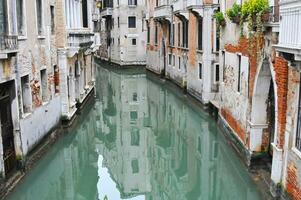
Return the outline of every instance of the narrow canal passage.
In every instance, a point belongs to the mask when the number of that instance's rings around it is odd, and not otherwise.
[[[182,93],[174,89],[163,86],[140,70],[110,70],[101,67],[97,67],[98,74],[97,78],[96,99],[87,105],[79,117],[75,126],[57,142],[47,154],[15,189],[7,199],[12,200],[104,200],[106,195],[108,200],[130,199],[135,200],[194,200],[198,199],[213,200],[252,200],[261,199],[257,188],[247,173],[245,168],[223,139],[215,123],[207,114],[192,106],[182,97]]]

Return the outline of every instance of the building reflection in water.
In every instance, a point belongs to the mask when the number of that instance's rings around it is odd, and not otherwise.
[[[50,151],[29,174],[8,199],[13,200],[97,200],[103,200],[106,195],[109,200],[127,199],[136,200],[189,200],[204,199],[213,200],[217,199],[230,200],[236,199],[253,200],[260,199],[257,189],[249,177],[244,167],[226,144],[213,121],[207,114],[187,104],[179,91],[174,92],[175,89],[162,86],[143,72],[131,69],[120,71],[98,67],[97,85],[95,102],[90,102],[80,116],[76,125],[63,137],[53,147]]]

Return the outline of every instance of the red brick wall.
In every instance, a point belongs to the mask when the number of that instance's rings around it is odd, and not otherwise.
[[[260,51],[259,51],[263,46],[263,37],[255,37],[250,40],[245,37],[241,37],[239,40],[237,45],[227,44],[225,46],[225,50],[232,53],[240,53],[244,56],[248,57],[250,65],[249,74],[250,79],[249,80],[249,96],[252,97],[255,79],[257,69],[258,65],[258,59],[260,56]]]
[[[278,100],[277,102],[278,112],[278,116],[277,123],[278,121],[277,133],[278,137],[277,138],[277,145],[281,150],[282,148],[284,143],[284,139],[286,122],[287,99],[288,85],[288,63],[284,58],[280,57],[276,57],[275,60],[274,67],[276,78],[275,76],[277,87],[277,96]]]
[[[296,166],[293,164],[289,164],[287,170],[287,177],[286,179],[287,183],[286,187],[288,193],[291,195],[292,199],[297,200],[301,200],[301,189],[298,183],[297,170]]]
[[[230,126],[235,132],[241,140],[242,140],[245,145],[246,143],[246,133],[240,124],[239,124],[238,120],[237,120],[232,116],[231,112],[223,108],[222,110],[221,108],[221,114],[226,121],[227,121]]]

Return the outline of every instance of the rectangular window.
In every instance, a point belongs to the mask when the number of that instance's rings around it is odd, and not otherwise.
[[[128,28],[136,28],[136,17],[135,16],[132,16],[128,17]]]
[[[181,67],[181,59],[182,58],[178,57],[178,68],[180,71]]]
[[[168,25],[169,30],[168,31],[168,35],[169,45],[173,46],[172,45],[172,26],[170,22]]]
[[[23,114],[25,113],[29,113],[31,110],[31,101],[32,103],[31,94],[29,80],[29,76],[27,75],[22,77],[21,78],[21,84],[22,96],[23,110]]]
[[[158,42],[158,26],[156,24],[155,29],[155,44],[159,43]]]
[[[136,39],[132,39],[132,45],[136,45]]]
[[[43,14],[42,16],[43,11],[42,7],[43,3],[42,5],[42,0],[36,0],[36,4],[37,18],[38,34],[41,35],[43,34]]]
[[[177,27],[178,37],[178,47],[180,47],[181,46],[180,41],[181,36],[180,32],[181,28],[180,30],[181,25],[182,24],[178,23],[178,29]]]
[[[84,28],[88,28],[88,5],[87,0],[82,0],[82,18],[83,26]]]
[[[150,27],[148,23],[147,30],[147,43],[150,43]]]
[[[173,64],[172,63],[172,56],[173,55],[169,54],[169,65]]]
[[[46,69],[44,69],[40,71],[41,81],[42,99],[44,103],[45,102],[48,100],[47,97],[47,76]]]
[[[133,6],[137,5],[137,0],[128,0],[128,5],[135,5]]]
[[[25,35],[25,18],[23,8],[24,8],[23,6],[23,2],[24,4],[23,0],[17,0],[16,3],[17,3],[16,8],[17,6],[17,17],[18,33],[20,35]]]
[[[202,45],[203,33],[203,21],[201,17],[198,21],[198,49],[201,50],[202,50],[203,44]]]
[[[238,80],[237,91],[240,92],[241,90],[241,55],[238,55]]]
[[[175,55],[173,55],[173,67],[175,67]]]
[[[202,79],[202,63],[199,63],[199,79]]]
[[[59,88],[59,80],[60,82],[59,77],[59,69],[55,64],[54,69],[54,81],[55,93],[59,93],[60,89]]]
[[[55,15],[54,10],[54,6],[50,6],[50,13],[51,17],[50,15],[51,19],[51,34],[54,34],[55,32],[55,22],[54,17]]]
[[[219,72],[219,64],[216,64],[215,67],[215,82],[218,83],[220,79]]]
[[[131,166],[133,175],[134,174],[139,173],[139,164],[137,159],[135,159],[131,161]]]
[[[132,98],[133,101],[135,102],[139,101],[138,100],[137,92],[134,92]]]
[[[120,18],[118,16],[117,21],[118,29],[120,26]]]
[[[139,146],[140,140],[140,136],[139,129],[137,128],[132,128],[131,131],[131,146]]]
[[[172,46],[174,46],[175,41],[174,37],[175,39],[175,34],[174,36],[175,32],[175,24],[173,24],[172,27],[172,39],[171,37]]]
[[[215,50],[216,52],[220,50],[220,41],[219,34],[217,30],[215,30],[216,39],[215,46]]]
[[[188,48],[188,20],[184,20],[186,21],[183,21],[182,26],[182,31],[183,29],[182,34],[182,39],[183,47]]]
[[[301,85],[299,85],[299,95],[298,110],[297,126],[297,129],[295,141],[295,146],[300,152],[301,150]],[[301,80],[301,75],[300,77],[300,82]]]
[[[138,117],[138,112],[136,111],[130,111],[130,117],[131,121],[136,121]]]

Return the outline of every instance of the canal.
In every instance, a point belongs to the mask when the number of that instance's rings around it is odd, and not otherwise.
[[[244,166],[227,144],[213,119],[187,99],[180,90],[158,80],[152,76],[146,75],[145,71],[136,69],[120,70],[111,70],[98,66],[96,81],[96,98],[88,103],[77,119],[75,125],[69,129],[28,174],[7,198],[9,200],[102,200],[106,199],[111,200],[127,199],[134,200],[194,200],[198,199],[213,200],[251,200],[262,199],[256,186],[248,174]]]

